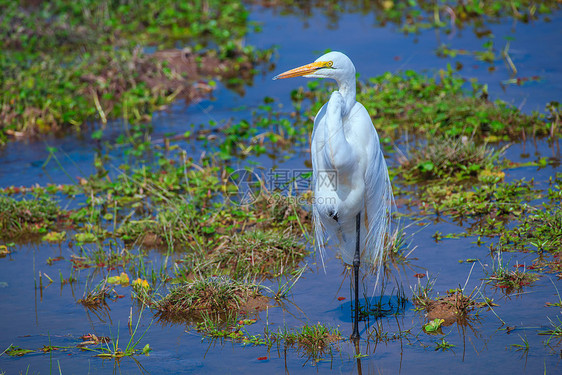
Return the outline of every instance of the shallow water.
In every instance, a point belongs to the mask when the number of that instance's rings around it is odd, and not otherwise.
[[[408,303],[400,314],[377,320],[388,334],[411,329],[412,335],[379,343],[366,338],[377,322],[361,322],[362,336],[360,352],[369,356],[356,360],[354,345],[347,341],[336,344],[332,354],[316,364],[294,349],[255,347],[204,338],[189,326],[153,323],[142,340],[153,348],[149,357],[125,358],[118,362],[93,357],[91,352],[55,351],[50,354],[30,354],[20,358],[0,357],[0,373],[59,373],[59,364],[63,374],[84,373],[138,373],[143,369],[152,374],[169,373],[311,373],[417,373],[422,372],[475,374],[488,373],[561,373],[560,346],[545,347],[546,337],[537,335],[536,331],[549,328],[548,316],[555,321],[559,308],[545,306],[545,302],[557,302],[556,287],[562,288],[555,276],[546,275],[521,294],[506,295],[499,289],[483,287],[482,292],[500,305],[493,312],[481,310],[470,325],[444,327],[445,340],[456,346],[446,353],[433,350],[442,336],[428,336],[420,330],[425,319]],[[405,36],[391,27],[373,27],[373,15],[344,14],[340,18],[335,29],[319,11],[308,18],[278,14],[273,10],[254,7],[250,18],[263,24],[263,32],[247,36],[248,43],[263,47],[278,46],[277,72],[312,61],[327,47],[350,54],[362,78],[405,69],[426,70],[431,74],[458,59],[465,67],[460,73],[488,84],[491,99],[500,99],[522,108],[523,112],[542,111],[548,101],[562,99],[562,11],[551,15],[552,21],[527,24],[505,21],[491,27],[499,42],[507,35],[514,36],[510,51],[520,77],[541,76],[540,82],[502,87],[501,82],[510,78],[510,70],[499,60],[495,72],[489,72],[485,63],[477,62],[471,57],[444,59],[435,56],[434,49],[449,36],[427,31],[415,36]],[[60,245],[18,245],[12,254],[0,260],[0,306],[3,316],[0,325],[0,351],[12,344],[34,349],[47,345],[76,345],[78,337],[89,332],[128,340],[127,318],[132,305],[138,317],[138,307],[129,298],[129,289],[116,287],[125,297],[109,303],[110,308],[95,315],[76,303],[85,290],[88,270],[80,271],[78,283],[60,288],[58,274],[68,277],[71,267],[68,260],[75,251],[64,242]],[[383,295],[389,298],[398,284],[409,297],[418,280],[414,274],[427,272],[436,282],[433,290],[444,296],[447,289],[465,286],[467,291],[479,286],[485,276],[482,265],[491,263],[489,247],[475,245],[475,238],[445,239],[437,243],[432,237],[437,230],[445,234],[461,231],[456,224],[430,217],[407,228],[413,250],[410,265],[395,273]],[[258,323],[247,328],[250,334],[262,333],[266,323],[270,329],[298,327],[319,322],[332,327],[339,326],[344,338],[351,333],[351,291],[340,261],[330,255],[324,271],[313,255],[307,259],[309,268],[293,289],[285,305],[272,307],[259,315]],[[0,151],[0,186],[72,183],[71,177],[91,175],[96,147],[88,133],[81,137],[47,138],[40,141],[13,142]],[[179,102],[154,117],[153,143],[157,144],[166,133],[182,134],[190,124],[222,123],[232,117],[244,118],[269,95],[289,107],[289,91],[306,82],[293,80],[271,81],[272,72],[256,78],[243,97],[222,86],[208,99],[187,106]],[[509,147],[505,156],[514,161],[536,160],[538,155],[561,158],[559,145],[528,141]],[[550,165],[544,168],[522,167],[506,171],[506,180],[533,178],[542,186],[561,168]],[[449,42],[454,48],[479,49],[483,42],[475,37],[470,29],[458,30]],[[305,150],[295,153],[280,165],[284,168],[303,168],[308,157]],[[504,256],[511,263],[530,264],[537,254],[510,253]],[[55,282],[42,290],[36,288],[38,271],[47,273]],[[110,141],[121,131],[122,125],[117,121],[109,125],[104,137]],[[111,163],[116,166],[126,159],[121,148],[109,151]],[[263,156],[251,159],[267,170],[280,163]],[[49,154],[45,145],[56,148],[61,167],[52,160],[42,168]],[[152,313],[144,310],[139,331],[144,332],[152,321]],[[199,144],[179,144],[196,158],[202,151]],[[374,280],[366,277],[362,285],[368,298],[373,295]],[[530,351],[518,351],[509,345],[521,344],[523,338],[529,341]],[[154,250],[149,256],[156,266],[162,261],[162,255]],[[45,261],[57,256],[66,258],[50,266]],[[516,329],[507,333],[500,319]],[[458,263],[472,257],[482,263]]]

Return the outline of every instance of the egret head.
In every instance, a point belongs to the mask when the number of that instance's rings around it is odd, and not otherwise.
[[[281,79],[302,76],[309,78],[330,78],[335,80],[339,83],[345,80],[355,80],[355,68],[351,60],[344,54],[340,52],[334,51],[325,54],[312,63],[287,71],[276,76],[272,79]]]

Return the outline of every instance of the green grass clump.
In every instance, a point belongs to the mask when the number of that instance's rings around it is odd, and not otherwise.
[[[511,250],[546,252],[556,254],[560,252],[562,248],[562,210],[558,207],[547,207],[543,210],[539,210],[523,218],[520,224],[513,228],[502,232],[500,236],[500,245]]]
[[[505,227],[509,220],[516,219],[533,209],[533,202],[545,195],[542,191],[536,188],[533,180],[528,181],[524,179],[507,182],[500,182],[504,175],[502,171],[490,175],[485,177],[492,180],[488,182],[478,181],[476,185],[472,184],[458,184],[453,180],[445,180],[441,183],[418,185],[417,198],[412,201],[421,209],[423,214],[432,212],[438,215],[444,214],[459,222],[470,222],[471,233],[476,233],[485,236],[497,236]]]
[[[272,230],[266,231],[254,230],[237,234],[233,237],[225,236],[222,242],[213,253],[211,257],[212,265],[219,269],[223,269],[236,278],[252,275],[259,275],[273,277],[279,276],[287,271],[293,271],[308,253],[299,237],[287,230],[283,232]]]
[[[320,323],[313,325],[306,324],[299,329],[294,329],[290,330],[286,329],[270,334],[267,338],[270,343],[283,343],[287,347],[293,347],[302,352],[314,361],[318,361],[331,352],[331,344],[343,339],[338,328],[330,328]]]
[[[190,319],[196,319],[205,314],[211,314],[216,315],[237,313],[241,311],[258,310],[266,307],[268,299],[260,293],[260,285],[253,283],[234,280],[225,276],[217,276],[219,277],[198,278],[170,290],[169,294],[165,296],[160,300],[154,302],[152,307],[160,318],[169,320]]]
[[[50,199],[45,197],[27,200],[27,199],[18,200],[5,196],[0,196],[0,237],[8,238],[12,238],[27,234],[34,234],[46,232],[47,229],[52,227],[61,213],[60,209],[57,203]]]
[[[522,270],[517,263],[514,270],[510,270],[508,265],[503,262],[502,259],[501,253],[498,254],[494,261],[491,272],[486,278],[486,282],[498,288],[505,290],[506,293],[510,293],[514,291],[518,291],[538,280],[539,276],[535,273],[527,272],[523,266]]]
[[[90,290],[85,290],[82,298],[76,301],[81,304],[85,307],[91,310],[100,310],[107,307],[107,299],[110,298],[111,294],[116,292],[104,281],[103,281]]]
[[[485,144],[481,145],[477,145],[473,140],[465,138],[457,138],[446,137],[429,140],[424,146],[416,146],[408,148],[408,155],[401,162],[401,170],[406,174],[403,178],[409,182],[417,182],[431,179],[454,178],[458,180],[462,180],[466,178],[479,176],[482,172],[487,171],[498,170],[498,161],[503,154],[503,150],[496,151]]]

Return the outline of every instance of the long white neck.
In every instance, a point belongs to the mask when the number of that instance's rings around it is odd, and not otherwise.
[[[355,104],[356,102],[356,82],[354,74],[353,76],[346,77],[337,81],[339,89],[339,91],[343,97],[345,102],[345,108],[343,112],[343,117],[347,116]]]

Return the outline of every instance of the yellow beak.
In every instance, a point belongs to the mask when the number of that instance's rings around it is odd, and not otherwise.
[[[272,80],[289,78],[307,75],[310,74],[319,69],[331,66],[331,62],[322,61],[320,62],[315,62],[299,67],[290,70],[282,73],[274,77]]]

